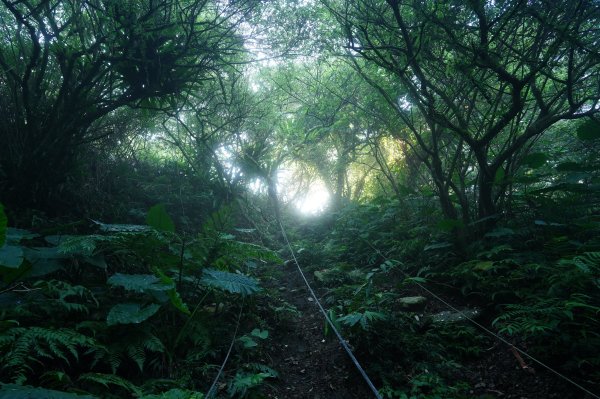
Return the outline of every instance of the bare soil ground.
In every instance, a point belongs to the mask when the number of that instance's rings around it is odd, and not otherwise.
[[[283,298],[299,310],[299,316],[289,321],[288,329],[279,329],[272,333],[272,346],[268,352],[272,366],[281,376],[266,389],[266,397],[276,399],[361,399],[374,397],[336,338],[324,336],[324,319],[293,264],[284,266],[285,277],[280,282],[281,286],[280,291]]]
[[[277,399],[368,399],[374,396],[335,337],[325,337],[324,319],[293,263],[283,266],[282,277],[267,284],[280,292],[281,299],[296,307],[299,314],[271,331],[271,346],[267,351],[264,361],[279,372],[279,377],[263,390],[266,398]],[[469,381],[472,387],[471,394],[473,398],[498,399],[593,399],[580,390],[525,358],[527,369],[523,369],[518,359],[507,345],[498,342],[485,351],[479,359],[463,365],[456,377],[464,381]],[[432,298],[428,298],[428,310],[434,313],[444,309]],[[307,277],[320,300],[325,291],[312,282],[312,274],[307,272]],[[426,292],[415,292],[426,297]],[[362,357],[357,353],[359,361]],[[378,376],[370,376],[376,380]]]

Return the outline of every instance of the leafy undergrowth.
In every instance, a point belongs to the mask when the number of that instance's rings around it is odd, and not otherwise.
[[[328,292],[326,299],[331,319],[343,329],[369,367],[370,374],[376,378],[385,398],[463,398],[520,395],[530,398],[555,397],[581,398],[585,394],[525,357],[513,354],[511,348],[465,319],[466,315],[594,393],[600,389],[600,321],[600,219],[596,216],[563,224],[540,219],[524,220],[512,225],[499,226],[461,251],[451,242],[452,232],[444,226],[427,224],[430,206],[426,200],[408,198],[410,204],[384,200],[366,205],[350,205],[321,226],[303,225],[296,232],[300,262]],[[456,312],[433,296],[427,289],[460,310]]]
[[[242,311],[236,349],[235,373],[224,376],[219,387],[228,397],[247,397],[263,380],[277,376],[267,365],[252,363],[253,353],[269,335],[268,331],[258,328],[253,317],[254,297],[262,291],[258,281],[250,275],[259,264],[280,261],[276,255],[262,247],[239,240],[232,232],[241,237],[249,231],[232,228],[230,210],[224,209],[211,217],[194,236],[178,234],[171,219],[162,206],[155,206],[148,212],[145,225],[109,224],[94,221],[87,234],[46,234],[8,227],[4,213],[0,211],[0,275],[2,279],[0,301],[0,397],[13,399],[33,397],[58,398],[91,397],[114,398],[157,398],[198,399],[204,397],[233,336],[238,314]]]
[[[311,381],[302,371],[307,369],[283,352],[271,358],[274,348],[292,344],[290,326],[315,338],[331,334],[328,328],[297,324],[306,316],[292,292],[289,277],[276,267],[263,267],[282,263],[276,253],[251,243],[254,230],[234,228],[232,210],[225,208],[211,216],[196,235],[179,233],[162,205],[149,210],[145,225],[111,224],[94,221],[81,232],[47,232],[10,228],[5,218],[0,218],[0,274],[3,283],[0,292],[0,398],[48,397],[53,398],[95,397],[118,398],[205,398],[239,324],[230,362],[214,391],[215,397],[260,398],[282,388],[286,381],[295,381],[293,389],[299,396],[322,376],[316,370]],[[332,321],[341,329],[385,398],[416,399],[516,397],[539,398],[581,398],[582,393],[471,323],[470,318],[591,391],[598,391],[600,352],[600,220],[596,214],[566,222],[541,215],[498,226],[462,248],[454,242],[455,232],[436,217],[434,204],[428,197],[406,197],[404,201],[379,199],[365,205],[350,205],[328,218],[297,224],[291,236],[300,263],[317,287]],[[324,393],[339,383],[329,377]],[[303,379],[290,375],[297,368]],[[460,310],[450,309],[440,298]]]

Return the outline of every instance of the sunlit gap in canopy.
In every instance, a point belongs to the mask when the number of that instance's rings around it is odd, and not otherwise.
[[[330,204],[330,194],[324,183],[317,179],[304,179],[289,169],[282,169],[278,171],[277,180],[277,188],[279,196],[284,203],[290,204],[301,214],[305,216],[315,216],[323,214],[328,208]]]

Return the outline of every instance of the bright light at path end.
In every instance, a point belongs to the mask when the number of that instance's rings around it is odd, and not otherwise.
[[[309,215],[315,215],[323,212],[328,206],[330,199],[330,195],[324,184],[319,182],[316,182],[311,184],[308,190],[305,194],[300,194],[294,203],[297,208],[301,213]]]

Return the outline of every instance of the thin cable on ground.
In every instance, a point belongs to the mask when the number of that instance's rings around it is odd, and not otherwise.
[[[377,399],[382,399],[382,398],[377,389],[372,382],[369,377],[356,358],[346,342],[338,330],[330,319],[315,293],[310,285],[301,268],[288,238],[285,230],[280,220],[279,223],[283,237],[290,251],[295,264],[304,282],[316,304],[318,305],[320,311],[323,315],[328,324],[337,337],[341,345],[344,349]]]
[[[206,395],[205,394],[206,399],[210,399],[213,394],[214,396],[216,386],[218,382],[232,351],[236,339],[240,324],[240,322],[244,305],[243,299],[242,302],[237,319],[236,326],[230,346],[222,364],[211,386]]]
[[[504,343],[518,352],[549,371],[596,399],[600,399],[600,396],[592,392],[571,379],[552,368],[523,350],[517,347],[504,338],[473,319],[467,314],[446,301],[417,281],[411,279],[411,281],[447,307],[461,315],[462,317],[492,336]],[[364,241],[382,257],[387,260],[391,260],[384,255],[381,251],[369,243],[370,242]],[[406,278],[413,278],[409,274],[402,270],[398,269]]]

